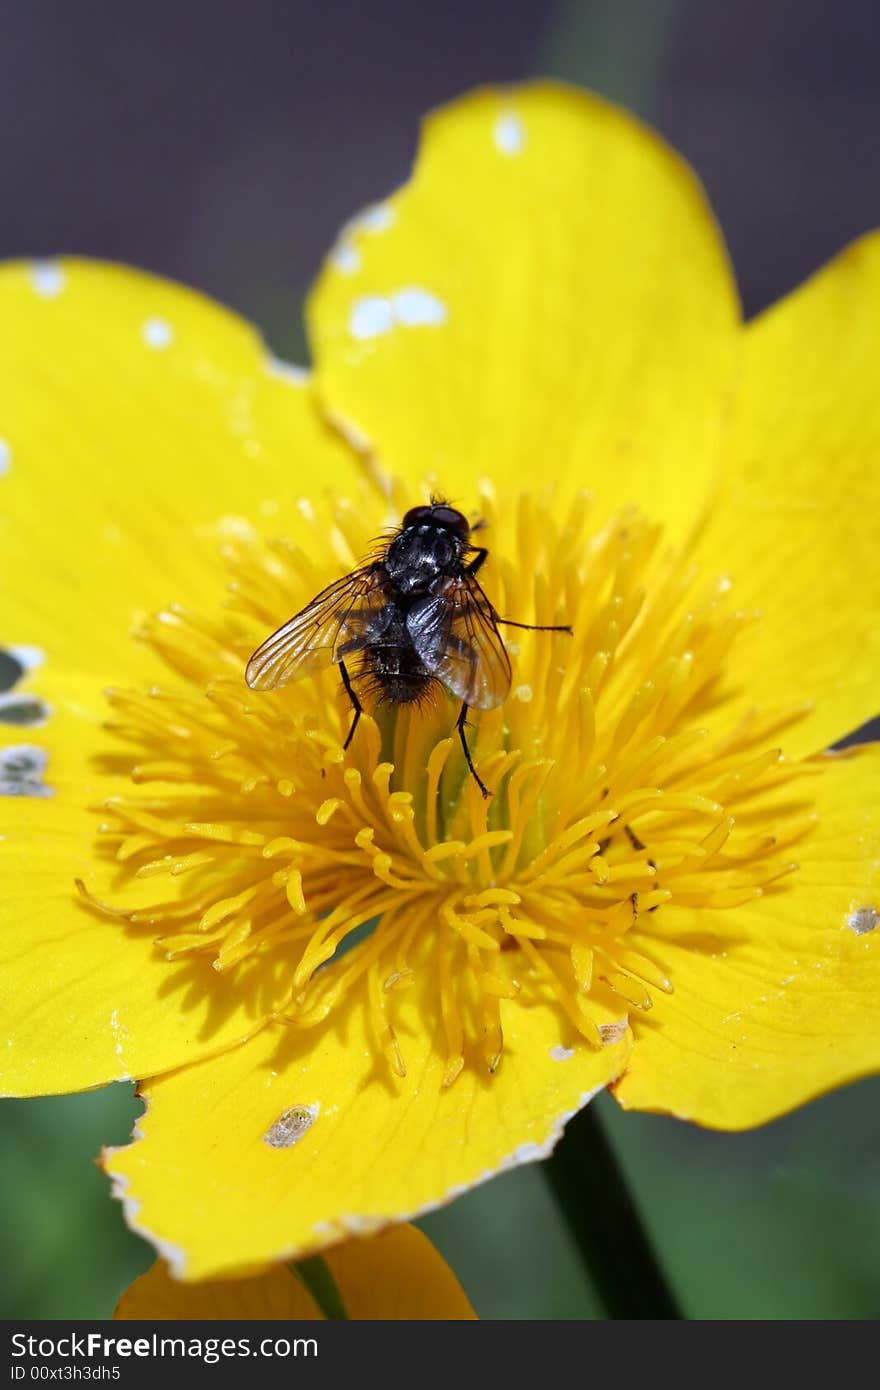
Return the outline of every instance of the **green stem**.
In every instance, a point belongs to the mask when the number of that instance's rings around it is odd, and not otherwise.
[[[312,1296],[326,1320],[349,1320],[347,1309],[336,1281],[326,1261],[320,1255],[296,1262],[291,1262],[289,1269]]]
[[[610,1319],[680,1319],[682,1315],[653,1252],[631,1194],[599,1118],[595,1104],[589,1104],[570,1121],[561,1140],[544,1166],[551,1186],[575,1240],[587,1272]]]

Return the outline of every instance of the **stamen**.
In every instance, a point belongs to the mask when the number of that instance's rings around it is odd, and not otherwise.
[[[376,713],[351,666],[366,708],[347,751],[351,707],[334,664],[269,693],[250,691],[242,678],[246,659],[268,632],[371,551],[371,540],[399,519],[369,499],[293,509],[291,539],[265,542],[255,533],[236,536],[223,550],[231,572],[230,601],[209,618],[175,604],[139,630],[174,688],[108,691],[116,753],[126,746],[132,787],[98,806],[98,869],[108,865],[121,893],[101,896],[77,881],[86,908],[112,919],[120,931],[150,928],[166,956],[208,958],[234,993],[243,962],[251,972],[270,949],[290,958],[269,1010],[293,1027],[313,1029],[359,998],[383,1066],[403,1078],[406,1064],[394,1025],[401,992],[419,983],[425,1033],[442,1036],[443,1084],[451,1086],[467,1064],[494,1072],[502,1060],[504,1021],[541,991],[592,1047],[604,1046],[620,1025],[597,1024],[592,1001],[616,995],[638,1018],[674,986],[663,963],[669,904],[716,913],[780,890],[797,867],[790,850],[814,825],[803,767],[786,763],[779,746],[804,710],[761,711],[724,721],[726,654],[754,615],[740,612],[731,589],[662,550],[659,529],[632,511],[590,534],[588,498],[580,493],[565,514],[547,497],[522,496],[500,511],[489,489],[481,502],[491,559],[480,577],[498,612],[517,622],[573,627],[573,635],[502,628],[514,668],[510,697],[495,711],[469,714],[469,747],[492,796],[487,802],[466,767],[454,729],[457,705],[440,693],[432,709],[392,706]]]

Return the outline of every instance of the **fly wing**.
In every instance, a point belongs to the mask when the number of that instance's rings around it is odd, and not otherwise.
[[[391,611],[387,604],[384,570],[381,565],[372,564],[350,574],[328,586],[300,612],[290,619],[266,640],[250,658],[245,672],[247,684],[254,690],[266,690],[285,685],[332,663],[341,661],[372,644],[384,631],[390,621]]]
[[[511,681],[511,665],[502,637],[497,628],[494,609],[474,577],[448,580],[440,592],[420,600],[409,610],[406,620],[412,642],[425,667],[468,705],[481,709],[491,709],[500,704],[508,693]]]

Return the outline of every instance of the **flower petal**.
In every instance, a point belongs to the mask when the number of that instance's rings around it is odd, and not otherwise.
[[[219,593],[213,556],[224,538],[250,518],[280,516],[302,487],[345,485],[356,478],[351,456],[318,419],[309,386],[273,360],[255,332],[234,314],[179,286],[127,268],[73,260],[43,265],[8,264],[0,270],[0,359],[0,536],[7,579],[0,609],[0,640],[41,647],[52,660],[114,680],[138,668],[136,651],[126,640],[133,617],[177,599],[213,612]]]
[[[706,569],[731,575],[738,604],[759,607],[763,616],[733,648],[728,670],[743,706],[773,703],[796,705],[813,698],[815,709],[786,736],[786,750],[796,756],[822,750],[878,713],[880,682],[880,576],[874,520],[880,507],[880,411],[876,367],[880,344],[880,235],[855,243],[807,284],[748,326],[742,392],[733,427],[728,469],[718,505],[698,547]]]
[[[135,1280],[122,1294],[113,1315],[115,1320],[146,1321],[201,1320],[285,1321],[319,1320],[321,1316],[313,1299],[297,1278],[282,1264],[256,1277],[184,1284],[172,1278],[163,1262],[158,1259],[146,1273]]]
[[[629,1047],[628,1035],[596,1052],[584,1046],[561,1048],[559,1012],[533,986],[528,1008],[520,997],[503,1015],[505,1045],[502,1065],[494,1077],[468,1064],[451,1087],[443,1088],[446,1046],[424,1028],[436,982],[417,971],[415,983],[401,994],[395,1023],[408,1073],[402,1080],[391,1075],[361,1004],[353,1005],[343,1020],[317,1033],[272,1026],[241,1047],[157,1081],[145,1088],[148,1110],[132,1146],[108,1152],[104,1161],[125,1204],[130,1224],[159,1247],[179,1277],[198,1280],[308,1254],[357,1234],[367,1234],[448,1200],[504,1168],[546,1156],[566,1119],[624,1067]]]
[[[87,808],[126,785],[98,768],[93,755],[104,747],[100,726],[106,714],[81,676],[62,683],[56,675],[45,689],[53,712],[40,728],[5,730],[0,741],[0,770],[13,761],[19,795],[0,795],[0,970],[4,983],[0,1005],[0,1030],[7,1044],[0,1050],[0,1094],[21,1096],[64,1092],[154,1073],[218,1051],[253,1033],[278,1004],[288,987],[290,964],[281,950],[256,962],[244,962],[229,976],[219,976],[205,957],[169,961],[154,942],[158,929],[148,923],[136,926],[100,915],[77,894],[76,879],[85,878],[90,891],[115,902],[113,862],[96,861],[94,847],[100,817]],[[155,880],[148,879],[126,892],[125,906],[145,905],[156,900]],[[0,788],[16,787],[5,773]],[[28,775],[35,785],[21,789]]]
[[[100,871],[92,865],[99,818],[88,808],[127,786],[113,771],[102,686],[151,683],[157,678],[153,653],[128,635],[143,615],[176,599],[211,614],[222,600],[227,580],[216,553],[252,517],[280,516],[304,481],[343,485],[357,476],[350,454],[321,423],[307,385],[273,363],[254,331],[227,311],[178,286],[120,267],[72,261],[45,266],[9,265],[0,270],[0,363],[4,384],[0,421],[0,532],[8,581],[0,601],[0,638],[28,655],[29,672],[14,694],[32,699],[44,721],[26,729],[1,724],[3,749],[0,783],[4,989],[5,1034],[0,1089],[17,1094],[65,1091],[181,1065],[250,1035],[277,1006],[290,964],[280,955],[238,967],[230,978],[220,978],[205,959],[168,962],[152,941],[158,929],[108,921],[78,898],[74,880],[84,877],[91,892],[119,901],[105,856]],[[144,881],[144,902],[157,895]]]
[[[665,1112],[718,1129],[743,1129],[767,1122],[832,1088],[880,1069],[880,1042],[876,1022],[880,982],[880,790],[880,743],[815,760],[818,775],[808,783],[820,816],[816,828],[796,847],[799,871],[786,881],[789,887],[741,907],[714,913],[708,930],[705,911],[663,906],[655,949],[676,989],[671,997],[658,996],[651,1014],[639,1028],[629,1068],[614,1089],[623,1107]]]
[[[456,501],[474,500],[475,480],[486,473],[514,489],[553,479],[590,488],[608,506],[649,498],[654,513],[676,532],[695,516],[714,477],[721,419],[737,337],[738,305],[723,245],[697,180],[680,159],[632,117],[597,98],[554,83],[479,90],[428,118],[414,178],[400,193],[352,223],[329,260],[311,304],[310,318],[321,392],[331,413],[356,437],[366,436],[384,468],[414,480],[428,470]]]
[[[401,1320],[474,1320],[476,1315],[453,1272],[423,1233],[410,1224],[383,1231],[368,1241],[350,1241],[330,1251],[326,1258],[342,1294],[350,1317],[357,1320],[378,1319]]]
[[[413,1226],[406,1225],[380,1233],[368,1241],[351,1241],[331,1251],[326,1258],[351,1320],[472,1320],[476,1316],[455,1275],[428,1239]],[[183,1284],[171,1278],[164,1263],[159,1260],[124,1292],[113,1316],[118,1320],[315,1320],[321,1317],[311,1296],[290,1270],[279,1265],[254,1278]]]

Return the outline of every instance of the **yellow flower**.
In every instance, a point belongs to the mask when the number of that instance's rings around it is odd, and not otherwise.
[[[197,296],[134,272],[83,263],[11,267],[0,277],[5,637],[29,669],[15,694],[45,721],[6,730],[2,810],[5,1091],[33,1095],[144,1077],[147,1112],[133,1144],[105,1158],[130,1219],[186,1279],[203,1279],[310,1252],[438,1204],[508,1166],[546,1155],[567,1118],[610,1081],[620,1102],[730,1129],[758,1124],[878,1065],[878,749],[829,757],[822,750],[876,712],[880,581],[873,534],[880,414],[873,378],[880,291],[880,241],[862,241],[784,303],[744,329],[724,249],[693,174],[625,114],[571,89],[542,85],[475,93],[430,119],[413,181],[345,229],[310,303],[314,379],[273,362],[251,330]],[[363,557],[374,537],[436,491],[484,522],[489,561],[479,577],[500,614],[527,623],[572,623],[574,636],[514,632],[512,692],[500,708],[474,718],[470,738],[489,801],[466,772],[451,700],[428,711],[378,711],[342,752],[352,710],[333,668],[273,692],[249,691],[243,665],[270,631]]]
[[[428,1239],[413,1226],[403,1225],[384,1232],[367,1241],[351,1241],[332,1250],[325,1260],[344,1314],[351,1320],[473,1320],[476,1316],[458,1280]],[[171,1278],[160,1260],[123,1292],[114,1314],[116,1320],[157,1322],[182,1320],[291,1321],[319,1320],[325,1317],[304,1282],[285,1266],[277,1266],[249,1278],[183,1284]]]

